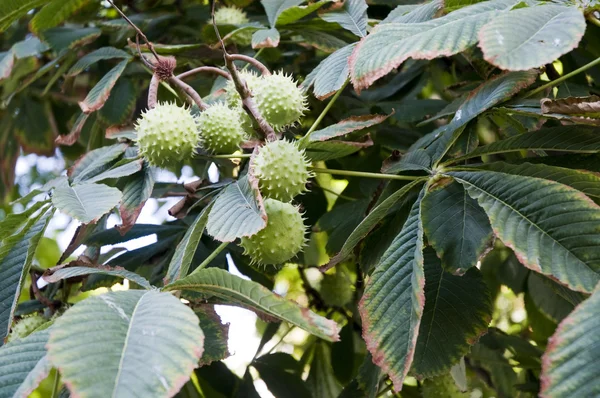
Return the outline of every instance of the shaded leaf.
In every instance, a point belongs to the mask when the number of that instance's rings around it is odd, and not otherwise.
[[[152,287],[146,279],[135,273],[119,267],[97,267],[97,268],[78,266],[73,267],[66,267],[53,271],[50,273],[46,272],[43,276],[43,279],[50,283],[54,283],[64,279],[85,275],[98,274],[116,276],[127,279],[146,289],[151,289]]]
[[[116,125],[124,123],[133,111],[137,97],[137,94],[133,85],[130,79],[120,79],[112,90],[108,99],[100,111],[99,114],[100,119],[110,125]]]
[[[216,199],[210,212],[206,228],[208,233],[217,240],[223,242],[231,242],[238,238],[245,236],[252,236],[266,226],[266,214],[264,210],[257,200],[255,193],[246,176],[241,178],[237,181],[227,186]]]
[[[192,261],[197,249],[204,231],[212,205],[210,205],[204,208],[187,230],[183,238],[179,243],[171,260],[164,281],[165,285],[187,275]]]
[[[47,358],[45,346],[48,340],[49,330],[37,331],[24,338],[14,340],[0,348],[0,396],[4,397],[23,398],[28,397],[39,384],[49,373],[52,367]]]
[[[275,25],[279,27],[285,25],[295,22],[300,19],[319,9],[324,5],[332,0],[322,0],[309,4],[305,6],[300,6],[298,5],[288,8],[281,12],[277,18]]]
[[[43,33],[44,40],[49,44],[52,49],[59,51],[65,49],[71,49],[78,46],[92,42],[101,35],[102,31],[98,28],[95,27],[79,28],[60,27],[47,30]]]
[[[91,90],[83,101],[79,103],[81,110],[85,113],[90,113],[102,108],[107,100],[113,87],[130,60],[123,60],[112,69],[105,75],[98,82]]]
[[[328,22],[337,23],[345,29],[360,37],[365,37],[367,25],[367,10],[368,6],[365,0],[345,0],[340,7],[333,6],[333,11],[329,11],[321,15],[321,18]]]
[[[444,5],[444,2],[440,0],[435,0],[415,6],[400,5],[390,12],[386,18],[380,24],[391,23],[416,23],[428,21],[433,19],[437,12],[441,10]]]
[[[454,55],[465,50],[477,42],[477,35],[481,27],[491,19],[516,4],[517,0],[493,0],[480,3],[460,9],[440,18],[425,22],[415,23],[389,23],[378,25],[355,49],[350,60],[350,75],[355,89],[359,91],[368,87],[380,78],[384,76],[397,67],[408,58],[421,59],[433,59],[438,57]]]
[[[271,27],[275,27],[278,19],[281,13],[288,9],[292,7],[298,6],[304,2],[304,0],[261,0],[261,4],[262,4],[264,8],[269,22]]]
[[[332,257],[326,267],[329,268],[339,263],[351,255],[354,249],[359,242],[368,235],[371,230],[387,215],[390,210],[397,202],[403,198],[415,187],[424,181],[416,180],[402,187],[387,198],[377,206],[363,219],[346,240],[339,253]]]
[[[552,277],[574,290],[584,292],[591,292],[600,279],[600,251],[596,250],[600,242],[600,232],[597,227],[600,220],[600,208],[579,191],[556,182],[529,177],[517,176],[496,172],[482,171],[480,172],[452,172],[448,173],[464,186],[470,196],[477,200],[487,213],[496,236],[506,245],[513,249],[520,262],[528,268]]]
[[[45,5],[41,10],[34,15],[29,25],[31,30],[35,33],[54,27],[65,21],[80,9],[88,3],[88,0],[52,0]]]
[[[56,144],[70,146],[74,144],[79,139],[81,132],[87,121],[90,116],[91,115],[81,112],[72,127],[70,132],[66,135],[61,135],[57,136],[55,140]]]
[[[60,187],[55,189],[53,193],[52,200],[53,205],[62,212],[84,223],[96,222],[100,217],[113,209],[121,201],[122,193],[118,189],[102,184],[83,184],[70,187]]]
[[[381,170],[384,173],[393,173],[391,174],[399,173],[403,171],[422,171],[429,172],[431,165],[431,158],[425,149],[417,149],[416,150],[410,151],[404,155],[398,160],[396,160],[394,155],[383,162]]]
[[[128,178],[122,191],[123,196],[119,210],[123,224],[118,227],[121,234],[124,234],[132,228],[136,221],[144,205],[152,193],[155,181],[153,169],[145,161],[140,172]]]
[[[215,311],[214,306],[210,305],[196,305],[193,310],[199,319],[201,328],[205,336],[204,349],[200,362],[200,366],[205,366],[215,361],[219,361],[229,356],[228,344],[229,324],[222,324],[221,319]]]
[[[165,286],[164,290],[168,291],[179,290],[189,290],[218,297],[234,305],[239,305],[280,319],[295,325],[325,340],[334,341],[338,339],[338,327],[336,323],[299,306],[295,303],[279,296],[258,283],[238,277],[218,268],[209,268],[196,271],[188,276]]]
[[[422,389],[423,393],[423,398],[436,398],[440,397],[453,398],[466,398],[470,396],[468,393],[464,393],[460,391],[450,374],[446,373],[426,380],[423,383]]]
[[[120,143],[114,145],[98,148],[87,153],[77,160],[73,166],[68,171],[68,175],[72,183],[81,183],[101,173],[110,167],[112,161],[123,155],[128,146],[128,144]]]
[[[62,377],[72,394],[80,396],[106,396],[161,397],[174,395],[188,379],[202,354],[204,337],[195,314],[171,294],[154,291],[129,290],[108,293],[88,298],[71,307],[56,321],[50,332],[50,337],[47,345],[50,362],[59,369]]]
[[[351,141],[342,141],[338,140],[320,141],[311,142],[306,149],[306,156],[313,161],[319,161],[336,159],[348,156],[364,148],[372,146],[373,142],[369,136],[359,142]]]
[[[12,51],[16,58],[19,59],[29,57],[39,56],[40,54],[49,49],[48,45],[36,37],[30,37],[16,43],[12,47]]]
[[[459,183],[447,181],[434,186],[428,191],[423,200],[422,206],[423,216],[423,228],[429,244],[434,248],[441,260],[442,266],[452,274],[461,274],[475,265],[491,248],[493,233],[487,215],[477,202],[469,196],[464,188]]]
[[[338,398],[377,398],[379,383],[381,376],[381,369],[374,364],[370,353],[367,353],[364,360],[359,369],[357,375],[344,389]]]
[[[414,205],[403,228],[386,251],[370,276],[359,304],[359,309],[362,321],[363,333],[367,348],[373,357],[373,361],[390,377],[396,390],[401,390],[405,378],[410,368],[415,352],[419,328],[425,302],[424,290],[423,251],[423,234],[421,222],[421,201],[425,191],[423,189]]]
[[[488,325],[492,318],[493,307],[491,298],[485,282],[477,268],[471,268],[462,276],[452,275],[444,271],[435,253],[430,247],[424,250],[425,292],[425,304],[417,341],[412,370],[418,377],[428,378],[448,373],[453,365],[469,352],[470,348],[487,330]]]
[[[32,217],[28,222],[18,233],[3,240],[0,250],[0,346],[2,341],[8,334],[19,298],[22,285],[29,271],[38,243],[44,232],[53,213],[44,207],[37,215]]]
[[[309,373],[306,382],[314,397],[325,398],[337,398],[342,389],[341,385],[335,377],[331,363],[331,348],[327,343],[320,341],[316,343],[314,350]]]
[[[556,323],[560,322],[572,312],[575,306],[567,300],[555,293],[550,284],[543,281],[548,278],[533,272],[530,272],[528,277],[527,286],[527,291],[533,302],[540,312]]]
[[[311,45],[316,48],[320,50],[328,53],[332,53],[346,46],[348,43],[334,36],[324,32],[318,32],[307,30],[299,32],[302,36],[304,43]]]
[[[572,97],[552,99],[548,98],[543,98],[540,102],[542,113],[549,113],[570,114],[581,115],[592,114],[595,116],[600,116],[600,97],[595,95],[587,97]]]
[[[26,15],[31,10],[39,6],[44,4],[47,0],[11,0],[9,1],[4,1],[0,3],[0,32],[5,31],[13,22]]]
[[[585,31],[586,25],[583,13],[578,7],[554,4],[542,4],[513,10],[492,20],[479,31],[479,46],[482,50],[485,60],[503,69],[516,71],[540,67],[557,59],[577,46]]]
[[[325,141],[334,138],[343,136],[352,132],[364,129],[375,125],[381,123],[387,119],[388,115],[365,115],[361,116],[353,116],[331,125],[323,129],[314,131],[308,138],[308,142]]]
[[[526,150],[553,150],[565,152],[594,153],[600,151],[600,128],[596,127],[571,125],[572,126],[563,126],[544,129],[518,135],[486,145],[480,147],[464,156],[451,160],[456,162],[475,157],[486,155]]]
[[[600,288],[596,288],[593,294],[581,304],[566,318],[561,322],[556,331],[549,341],[547,349],[542,358],[541,386],[540,397],[555,397],[597,396],[600,391],[600,386],[596,382],[599,372],[597,364],[600,353],[600,334],[596,333],[600,325],[600,319],[597,315],[597,310],[600,305]]]

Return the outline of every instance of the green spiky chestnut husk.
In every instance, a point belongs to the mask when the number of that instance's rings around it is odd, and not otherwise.
[[[164,168],[170,167],[190,158],[194,155],[199,139],[198,127],[195,118],[187,108],[178,106],[174,103],[158,103],[156,107],[143,113],[136,123],[137,139],[140,154],[153,166]]]
[[[229,105],[233,108],[240,108],[241,110],[242,105],[241,98],[235,87],[233,80],[228,80],[225,88],[227,101]],[[257,86],[262,77],[258,75],[252,71],[238,71],[239,75],[241,79],[245,81],[250,91],[253,92]]]
[[[281,264],[289,260],[302,250],[306,241],[305,236],[306,228],[302,216],[297,207],[291,204],[272,199],[266,199],[264,202],[265,209],[268,219],[266,227],[251,237],[243,237],[240,244],[244,249],[244,254],[248,255],[251,259],[253,264],[270,265],[276,265]]]
[[[268,143],[260,149],[254,160],[254,175],[258,178],[260,190],[264,197],[276,199],[286,202],[290,201],[297,195],[305,191],[308,180],[312,175],[308,169],[310,164],[306,158],[303,150],[299,149],[297,143],[284,140],[276,140]]]
[[[250,23],[246,13],[242,10],[234,6],[229,7],[220,7],[215,13],[215,23],[218,25],[242,25]],[[232,41],[240,45],[246,46],[251,44],[252,36],[252,32],[246,31],[242,31],[231,38]]]
[[[264,118],[276,131],[280,131],[289,126],[297,123],[304,114],[307,109],[307,101],[305,93],[301,90],[291,76],[286,75],[281,72],[278,72],[269,76],[263,76],[258,82],[253,90],[254,98],[258,108],[261,114]]]
[[[200,114],[198,121],[202,145],[204,148],[215,153],[227,154],[232,153],[239,149],[241,144],[246,138],[246,134],[243,128],[240,111],[236,109],[232,109],[222,102],[219,102],[209,107]]]
[[[7,341],[12,341],[18,338],[22,338],[26,337],[30,334],[36,329],[48,321],[42,316],[38,314],[26,316],[20,320],[12,327],[11,332],[8,337]]]

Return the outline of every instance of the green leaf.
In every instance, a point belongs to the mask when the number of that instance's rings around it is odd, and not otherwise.
[[[56,52],[65,49],[72,49],[78,46],[92,42],[100,36],[102,32],[99,28],[94,27],[82,28],[76,28],[59,27],[50,29],[43,32],[43,38]]]
[[[331,363],[331,349],[329,345],[322,341],[318,341],[315,345],[314,351],[309,373],[306,382],[314,397],[325,398],[337,398],[342,390],[342,387],[335,377]]]
[[[12,23],[27,14],[31,10],[45,3],[45,0],[7,0],[0,2],[0,32],[2,32],[9,28]]]
[[[422,149],[417,149],[408,152],[398,160],[394,159],[394,157],[388,158],[382,165],[381,171],[385,173],[399,173],[405,171],[424,171],[430,173],[430,169],[432,161],[426,150]]]
[[[329,268],[341,262],[351,255],[354,249],[369,233],[388,213],[393,206],[400,200],[404,198],[412,189],[423,182],[423,180],[415,180],[402,187],[387,198],[374,208],[360,223],[352,232],[345,242],[339,253],[332,257],[327,266]]]
[[[86,181],[95,176],[100,174],[109,168],[112,162],[124,153],[128,146],[128,144],[120,143],[114,145],[98,148],[87,153],[79,159],[77,161],[69,170],[68,175],[72,183],[81,183]]]
[[[526,150],[554,150],[563,152],[596,153],[600,151],[600,127],[571,125],[569,126],[562,126],[539,130],[532,132],[521,134],[480,147],[466,155],[452,160],[452,162],[457,162],[478,156]]]
[[[75,76],[82,72],[89,67],[94,64],[102,60],[115,59],[122,59],[126,60],[131,59],[131,55],[122,50],[112,47],[103,47],[87,54],[78,60],[70,69],[67,74],[67,76]]]
[[[56,188],[53,193],[52,200],[53,205],[62,212],[74,218],[83,223],[88,223],[97,221],[101,216],[107,213],[120,203],[122,195],[120,190],[103,184],[82,184],[71,187],[64,187]]]
[[[35,14],[30,23],[30,29],[35,33],[54,27],[68,19],[76,12],[87,4],[89,0],[52,0],[45,5],[40,11]]]
[[[423,398],[436,398],[440,397],[451,398],[467,398],[471,395],[467,393],[459,390],[450,373],[446,373],[433,378],[428,379],[423,382],[422,390]]]
[[[485,60],[503,69],[512,70],[525,70],[545,65],[552,62],[577,47],[585,32],[586,26],[585,18],[582,11],[576,5],[540,4],[534,6],[516,9],[502,15],[485,25],[479,32],[479,46],[482,50]]]
[[[444,2],[440,0],[434,0],[423,4],[415,6],[400,5],[390,12],[388,15],[380,24],[391,23],[414,23],[425,22],[433,19],[439,10],[444,6]]]
[[[511,164],[503,162],[496,162],[474,166],[473,169],[495,171],[510,174],[540,178],[557,182],[571,187],[584,193],[598,204],[600,204],[600,177],[593,173],[582,170],[577,170],[541,164],[524,163],[518,164]]]
[[[476,201],[470,197],[462,186],[458,183],[446,180],[442,180],[441,182],[431,187],[423,199],[422,207],[423,228],[429,244],[434,248],[441,260],[443,268],[454,274],[461,274],[473,267],[492,247],[493,232],[486,214]]]
[[[322,14],[321,18],[328,22],[337,23],[345,29],[360,37],[366,37],[367,19],[367,10],[368,6],[365,0],[346,0],[341,7],[329,12]]]
[[[417,341],[412,370],[418,377],[428,378],[446,373],[470,350],[470,346],[479,340],[480,336],[486,333],[488,325],[492,318],[493,306],[489,292],[479,270],[475,267],[471,268],[462,276],[452,275],[444,271],[438,258],[432,248],[427,248],[424,252],[425,290],[425,304]]]
[[[30,219],[32,215],[45,206],[49,203],[49,200],[45,200],[36,202],[31,206],[27,208],[21,213],[8,213],[5,218],[0,221],[0,243],[1,243],[12,235],[24,224]]]
[[[241,178],[237,181],[227,186],[216,199],[209,215],[208,221],[206,226],[207,232],[217,240],[223,242],[231,242],[238,238],[243,237],[252,236],[266,226],[266,214],[262,205],[257,201],[254,190],[250,184],[247,176]]]
[[[204,336],[198,324],[198,319],[192,311],[171,294],[154,291],[129,290],[109,293],[85,299],[67,310],[53,325],[47,346],[50,363],[59,369],[62,377],[74,396],[97,396],[160,397],[173,396],[189,378],[202,354]]]
[[[344,389],[340,395],[340,398],[376,398],[377,396],[381,373],[380,369],[374,364],[370,353],[367,353],[364,360],[359,369],[356,377]]]
[[[45,346],[48,340],[49,330],[37,331],[22,339],[17,339],[0,348],[0,396],[5,397],[28,397],[39,384],[49,373],[52,367],[47,358]]]
[[[577,190],[552,181],[488,171],[479,172],[452,172],[448,173],[464,186],[470,196],[477,200],[487,213],[496,236],[502,240],[504,244],[512,248],[522,264],[533,270],[550,276],[576,291],[591,292],[600,279],[600,252],[596,249],[600,243],[600,231],[597,226],[600,221],[600,208],[583,194]]]
[[[200,366],[205,366],[215,361],[219,361],[229,356],[228,344],[229,324],[222,324],[221,319],[215,310],[213,305],[208,305],[202,304],[194,306],[194,313],[199,317],[201,327],[205,337],[204,350],[200,362]]]
[[[323,100],[329,97],[342,88],[348,79],[349,71],[348,60],[356,44],[354,43],[341,48],[323,60],[305,79],[301,86],[307,89],[314,85],[313,92],[316,98]]]
[[[332,53],[346,46],[348,43],[328,33],[308,30],[299,30],[298,33],[302,35],[303,42],[312,46],[324,52],[328,53]]]
[[[265,10],[270,26],[274,28],[281,13],[288,9],[292,7],[298,6],[304,2],[304,0],[261,0],[261,4],[262,4]]]
[[[123,60],[113,68],[105,75],[98,82],[91,90],[83,101],[79,103],[81,110],[85,113],[90,113],[98,110],[102,108],[107,100],[113,87],[130,60]]]
[[[38,56],[49,49],[48,45],[36,37],[31,37],[16,43],[12,46],[12,51],[17,59]]]
[[[123,196],[119,210],[123,224],[117,228],[123,235],[133,227],[145,203],[150,197],[152,193],[155,181],[154,176],[154,172],[147,162],[144,162],[141,171],[128,178],[122,191]]]
[[[48,156],[53,156],[55,148],[54,132],[50,122],[48,119],[55,116],[51,112],[51,108],[48,102],[44,103],[32,98],[25,98],[22,103],[19,109],[19,113],[16,118],[14,128],[14,134],[21,145],[25,152]]]
[[[549,341],[547,349],[542,358],[541,386],[540,397],[554,397],[552,398],[597,396],[599,392],[597,383],[598,371],[597,359],[600,355],[600,335],[597,331],[600,327],[600,317],[596,314],[600,306],[600,288],[597,287],[592,295],[575,309],[568,317],[563,320]]]
[[[396,390],[401,390],[403,382],[410,368],[415,352],[419,328],[425,302],[424,290],[423,249],[423,234],[421,222],[421,202],[426,189],[422,189],[418,199],[412,207],[408,218],[403,228],[383,255],[366,284],[364,292],[359,304],[359,309],[362,321],[363,335],[368,349],[373,357],[373,361],[390,377]]]
[[[437,139],[427,148],[427,152],[431,155],[433,161],[436,162],[441,159],[461,135],[467,123],[474,119],[479,115],[499,103],[505,101],[534,82],[537,76],[537,70],[530,71],[505,73],[487,81],[476,88],[466,99],[456,112],[449,124],[443,127],[436,134]]]
[[[137,94],[133,85],[130,79],[120,79],[112,90],[108,99],[100,111],[99,116],[101,120],[110,125],[119,125],[125,122],[132,113],[134,109],[135,103],[137,98]]]
[[[146,289],[151,289],[152,287],[146,279],[135,273],[119,267],[99,267],[95,268],[89,267],[76,266],[74,267],[65,267],[52,272],[51,274],[44,274],[43,279],[50,283],[54,283],[64,279],[85,275],[96,274],[115,276],[128,279],[133,282]]]
[[[313,161],[321,161],[342,158],[354,153],[362,149],[373,145],[373,141],[368,136],[363,141],[359,142],[335,140],[310,142],[306,149],[306,156]]]
[[[253,33],[252,38],[252,49],[270,48],[274,48],[278,46],[280,41],[280,35],[279,31],[275,28],[269,29],[262,29],[257,31]]]
[[[119,161],[114,166],[109,169],[98,174],[86,180],[85,183],[92,183],[100,181],[107,179],[111,179],[128,176],[133,174],[141,170],[143,166],[144,160],[142,159],[131,158],[127,158]]]
[[[381,123],[387,119],[388,115],[364,115],[360,116],[353,116],[331,125],[323,129],[314,131],[308,138],[309,142],[325,141],[334,138],[343,136],[355,131],[361,130],[375,125]]]
[[[336,323],[299,306],[295,303],[272,292],[258,283],[238,277],[218,268],[209,268],[197,271],[184,278],[165,286],[164,290],[168,291],[179,290],[189,290],[208,295],[212,295],[232,304],[248,308],[284,320],[326,340],[337,341],[339,328]]]
[[[386,75],[409,58],[420,59],[432,59],[443,56],[450,56],[463,51],[476,43],[479,30],[483,25],[496,16],[516,4],[518,0],[491,0],[460,9],[440,18],[425,22],[417,23],[389,23],[378,25],[366,38],[361,41],[354,51],[350,60],[350,74],[354,88],[358,91],[367,88],[380,78]]]
[[[186,233],[180,243],[179,243],[171,260],[164,280],[165,285],[177,280],[183,277],[187,276],[192,260],[197,249],[204,231],[212,205],[209,205],[203,209],[201,213],[197,217],[191,226],[187,229]]]
[[[275,25],[278,27],[292,23],[308,15],[317,10],[332,0],[322,0],[303,6],[297,5],[286,9],[278,15]]]
[[[575,306],[567,300],[556,293],[552,288],[549,283],[545,282],[547,278],[536,273],[530,272],[528,277],[527,286],[527,291],[533,302],[540,312],[556,323],[560,322],[572,312]]]
[[[2,241],[0,249],[0,346],[2,341],[8,334],[19,298],[22,285],[29,271],[38,244],[53,213],[46,208],[42,208],[39,213],[31,218],[16,235],[11,236]]]

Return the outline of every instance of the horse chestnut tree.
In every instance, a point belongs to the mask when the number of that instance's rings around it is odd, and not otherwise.
[[[0,3],[0,396],[5,397],[341,397],[591,397],[600,396],[600,176],[600,9],[597,2],[551,2],[532,0],[441,1],[369,0],[322,1],[280,0],[169,1],[13,0]],[[222,321],[231,305],[256,313],[252,324],[235,317],[232,327]]]

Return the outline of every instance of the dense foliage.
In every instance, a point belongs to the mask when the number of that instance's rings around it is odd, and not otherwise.
[[[0,396],[157,397],[259,397],[259,379],[275,397],[590,397],[600,395],[600,287],[600,4],[594,1],[434,0],[419,5],[405,0],[315,0],[230,0],[215,5],[193,0],[132,0],[115,3],[92,0],[2,0],[0,8]],[[261,341],[253,361],[238,375],[221,361],[228,356],[228,331],[214,305],[235,305],[258,313]],[[163,224],[142,224],[137,219],[150,199],[179,198]],[[61,252],[49,227],[60,212],[81,223]],[[56,172],[33,168],[26,174],[16,174],[17,160],[28,154],[50,157],[66,169]],[[118,245],[155,234],[156,242],[128,251]],[[169,171],[180,177],[183,169],[196,177],[181,184],[163,180]],[[301,341],[285,339],[299,328],[309,333]],[[291,352],[279,350],[284,340],[293,345]]]

